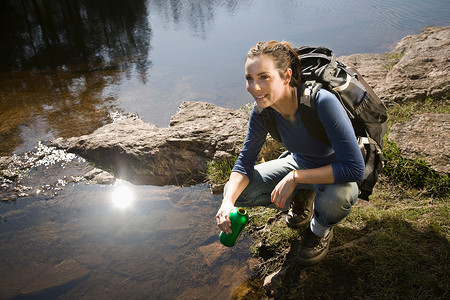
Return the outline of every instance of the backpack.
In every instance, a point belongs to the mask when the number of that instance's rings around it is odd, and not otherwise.
[[[324,128],[315,109],[315,97],[318,90],[322,87],[336,95],[346,111],[352,123],[365,163],[365,170],[364,179],[358,185],[360,191],[359,198],[368,200],[378,179],[378,175],[382,171],[385,158],[382,151],[383,147],[383,138],[387,131],[387,116],[386,107],[358,72],[352,68],[348,68],[341,62],[337,61],[333,52],[329,49],[322,47],[306,47],[292,48],[298,53],[302,70],[302,82],[299,103],[301,117],[304,125],[310,134],[322,142],[330,144]],[[258,111],[263,125],[275,140],[281,142],[281,138],[275,124],[272,107],[269,107]]]

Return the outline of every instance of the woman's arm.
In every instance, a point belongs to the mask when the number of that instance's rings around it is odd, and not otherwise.
[[[285,207],[285,203],[294,190],[296,185],[300,183],[317,184],[323,183],[324,184],[330,184],[334,183],[333,169],[331,165],[327,165],[319,168],[299,170],[294,170],[293,172],[289,172],[275,187],[271,194],[271,200],[275,205],[276,207],[281,208]]]
[[[359,182],[363,179],[365,167],[364,161],[354,131],[352,124],[339,100],[329,92],[321,89],[318,94],[316,101],[316,107],[319,118],[325,129],[336,156],[336,161],[332,163],[333,174],[334,178],[334,183],[355,182]]]
[[[254,107],[250,115],[248,129],[245,141],[242,149],[236,161],[231,173],[227,186],[222,204],[216,215],[216,221],[219,228],[224,232],[228,234],[231,233],[231,223],[229,219],[229,213],[234,207],[235,202],[247,185],[248,185],[253,174],[255,164],[261,149],[266,139],[267,134],[267,130],[262,126],[260,118]]]
[[[226,192],[221,206],[218,211],[216,215],[216,221],[218,226],[224,233],[229,234],[231,233],[231,223],[229,217],[230,211],[234,208],[234,204],[239,196],[248,184],[250,179],[245,175],[241,173],[237,172],[232,172],[229,179]]]
[[[356,181],[361,180],[364,173],[364,162],[350,121],[344,109],[335,96],[328,92],[321,90],[316,101],[316,107],[320,119],[325,128],[329,139],[335,152],[337,161],[325,166],[317,168],[297,170],[286,175],[276,186],[271,195],[272,202],[279,208],[283,208],[287,200],[294,190],[297,183],[318,184],[329,184]]]

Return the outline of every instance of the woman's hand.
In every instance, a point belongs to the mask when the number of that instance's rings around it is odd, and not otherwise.
[[[274,203],[276,207],[281,209],[285,207],[285,204],[287,200],[293,192],[295,188],[296,184],[294,181],[294,178],[292,172],[289,172],[276,186],[272,192],[271,195],[271,199],[272,203]]]
[[[234,205],[229,202],[224,201],[218,211],[216,215],[216,221],[218,226],[224,233],[228,234],[232,233],[231,226],[231,222],[229,218],[229,214],[234,207]]]

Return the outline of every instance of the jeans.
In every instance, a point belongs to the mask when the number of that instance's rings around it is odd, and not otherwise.
[[[314,213],[310,225],[312,232],[321,237],[325,237],[334,225],[338,224],[342,220],[349,214],[352,206],[357,202],[359,191],[357,184],[353,182],[338,184],[307,184],[301,183],[297,185],[295,190],[286,203],[284,211],[289,209],[290,202],[296,190],[305,189],[309,189],[314,191],[316,195],[313,206]],[[253,177],[249,184],[244,190],[238,198],[235,204],[236,207],[242,207],[263,206],[273,208],[277,208],[271,201],[271,193],[280,180],[284,178],[289,172],[295,169],[305,169],[298,165],[291,155],[286,156],[286,157],[266,162],[255,166]],[[227,186],[225,186],[224,193],[226,193]]]

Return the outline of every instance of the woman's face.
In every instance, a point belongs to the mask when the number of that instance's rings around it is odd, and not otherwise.
[[[281,78],[278,71],[275,67],[274,63],[271,57],[267,55],[259,55],[252,58],[247,58],[245,65],[246,86],[248,91],[253,97],[260,108],[265,108],[271,106],[284,96],[286,89],[289,85],[290,73],[286,70],[286,79]]]

